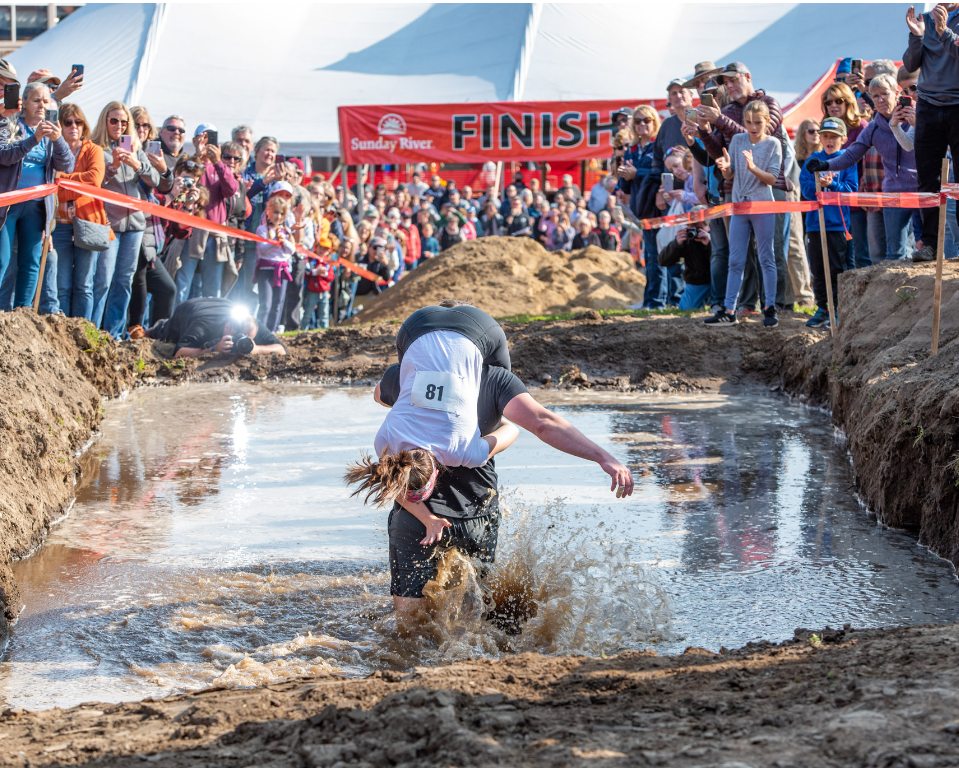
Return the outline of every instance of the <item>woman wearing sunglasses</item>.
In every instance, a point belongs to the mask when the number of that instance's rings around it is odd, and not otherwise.
[[[57,262],[56,280],[60,311],[69,316],[92,320],[94,276],[99,252],[79,247],[74,242],[73,220],[77,218],[103,225],[110,225],[103,203],[95,198],[75,193],[60,186],[58,193],[57,225],[52,236]],[[65,140],[76,160],[73,173],[60,174],[59,178],[98,187],[102,185],[105,173],[105,163],[103,149],[89,139],[89,125],[81,108],[74,103],[65,103],[60,110],[60,122]],[[110,240],[115,240],[112,229],[109,233]]]
[[[149,325],[171,317],[175,305],[176,287],[158,254],[163,249],[164,239],[163,222],[145,213],[145,227],[133,280],[127,325],[129,329],[143,325],[148,294],[152,297]],[[167,165],[162,149],[156,153],[146,152],[147,159],[160,175],[160,181],[156,188],[150,186],[142,178],[137,182],[141,196],[153,204],[161,204],[156,192],[169,191],[173,183],[173,169]],[[131,110],[137,137],[142,148],[148,149],[151,141],[157,141],[159,135],[146,108],[141,106],[133,106]]]
[[[116,237],[99,256],[94,283],[94,307],[92,321],[118,339],[124,334],[133,281],[146,226],[146,216],[143,212],[106,202],[105,209]],[[103,189],[138,200],[146,200],[145,190],[154,189],[160,181],[160,174],[150,162],[135,131],[135,122],[129,109],[122,102],[112,101],[103,108],[91,139],[104,150],[105,170]]]
[[[847,130],[847,137],[841,148],[845,150],[852,145],[869,123],[859,112],[857,99],[850,86],[843,82],[837,82],[829,86],[822,95],[822,109],[824,118],[829,117],[837,118],[843,121]],[[852,236],[852,247],[847,249],[845,259],[845,271],[872,265],[868,244],[868,235],[867,210],[857,207],[850,207],[849,231]],[[862,180],[864,176],[863,160],[857,164],[858,179]]]

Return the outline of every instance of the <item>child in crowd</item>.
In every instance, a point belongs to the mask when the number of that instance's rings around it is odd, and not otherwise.
[[[782,162],[782,150],[780,141],[767,135],[766,130],[770,120],[768,106],[761,99],[747,103],[743,111],[744,126],[747,132],[734,135],[716,164],[726,180],[733,180],[732,203],[773,202],[772,187],[778,176]],[[704,322],[711,327],[724,327],[738,324],[735,312],[743,277],[751,232],[755,235],[763,281],[766,303],[763,323],[765,327],[775,327],[778,323],[775,302],[777,283],[777,270],[773,247],[775,224],[775,213],[748,213],[731,216],[729,229],[730,254],[724,306]]]
[[[440,244],[436,237],[433,236],[434,230],[432,223],[426,222],[421,225],[422,234],[421,245],[423,259],[432,259],[440,253]]]
[[[806,213],[807,240],[806,245],[817,308],[816,313],[805,324],[813,328],[828,325],[829,314],[818,210]],[[849,206],[830,206],[823,207],[833,300],[838,302],[838,276],[844,269],[849,240],[848,225],[850,218]],[[841,118],[827,117],[822,120],[819,131],[819,139],[823,149],[812,154],[809,159],[814,158],[827,161],[843,154],[842,146],[847,136],[847,127]],[[832,192],[854,192],[858,190],[858,172],[855,164],[840,171],[824,172],[820,174],[822,190]],[[815,175],[804,167],[800,175],[800,187],[804,198],[812,200],[816,199]]]
[[[303,327],[307,330],[318,328],[329,328],[330,314],[330,291],[335,275],[335,268],[329,261],[329,256],[339,247],[335,237],[321,236],[316,245],[316,256],[307,258],[305,275],[306,279],[303,310]],[[319,307],[319,318],[314,320],[314,311]]]
[[[258,226],[256,234],[260,237],[275,242],[265,243],[259,241],[256,245],[257,262],[256,266],[257,282],[260,302],[258,322],[274,333],[279,323],[284,303],[287,286],[292,281],[291,266],[295,245],[292,232],[286,222],[290,211],[290,201],[281,196],[273,196],[267,201],[264,211],[265,222]]]

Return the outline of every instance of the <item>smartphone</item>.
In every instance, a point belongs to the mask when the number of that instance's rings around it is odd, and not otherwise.
[[[912,99],[908,96],[904,95],[900,95],[898,99],[898,107],[912,107],[913,105]]]
[[[160,141],[149,141],[147,149],[148,153],[158,156],[160,156],[162,151],[162,146]]]
[[[713,94],[709,93],[703,93],[700,98],[701,104],[705,106],[712,107],[714,106],[714,99]]]
[[[6,84],[3,87],[4,109],[18,109],[20,96],[20,84],[15,82]]]
[[[206,132],[208,144],[214,146],[218,146],[218,132],[210,130]]]
[[[75,64],[71,67],[78,77],[83,76],[84,72],[84,65],[80,64]]]
[[[59,119],[59,110],[55,110],[47,109],[45,112],[45,121],[56,124]]]
[[[74,219],[76,214],[76,205],[75,201],[68,201],[65,203],[67,218]]]
[[[694,126],[698,125],[699,113],[698,109],[687,109],[685,115],[685,122],[689,125]]]
[[[854,72],[861,73],[863,69],[863,59],[852,59],[851,64],[851,71]]]
[[[120,136],[119,144],[121,149],[128,152],[132,152],[132,136],[124,134]]]
[[[282,164],[286,162],[286,156],[284,155],[276,155],[275,159],[275,163],[278,164]]]
[[[661,181],[662,187],[664,191],[670,192],[674,190],[674,175],[671,173],[663,173],[661,177]]]

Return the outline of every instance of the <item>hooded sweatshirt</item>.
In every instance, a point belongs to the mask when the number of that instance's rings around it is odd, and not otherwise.
[[[829,159],[829,170],[836,171],[848,168],[858,163],[871,147],[875,147],[882,160],[884,172],[882,192],[914,192],[918,190],[918,182],[914,152],[904,150],[895,138],[887,118],[877,113],[872,121],[862,131],[854,143],[846,150]]]
[[[849,206],[828,205],[823,207],[825,226],[826,231],[848,231],[850,219]],[[854,164],[836,174],[830,186],[824,187],[824,191],[835,192],[858,192],[858,171]],[[808,171],[804,166],[800,174],[800,186],[803,198],[816,201],[816,184],[814,174]],[[807,231],[819,232],[820,228],[818,211],[809,211],[806,215],[806,223]],[[823,149],[810,156],[807,160],[814,158],[828,161],[840,157],[846,150],[841,150],[835,154],[829,156]]]

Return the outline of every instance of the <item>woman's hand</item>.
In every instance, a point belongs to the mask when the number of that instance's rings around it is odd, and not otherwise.
[[[119,150],[121,153],[121,162],[134,170],[139,171],[141,165],[139,159],[134,153],[123,150]],[[116,153],[116,149],[113,151]]]
[[[747,169],[751,171],[756,167],[753,158],[753,154],[751,150],[742,150],[742,155],[746,162]]]
[[[685,139],[688,146],[692,147],[696,143],[696,139],[698,134],[698,129],[684,122],[681,127],[681,132]]]
[[[915,7],[910,7],[906,15],[906,19],[907,25],[911,33],[920,37],[924,36],[925,28],[925,21],[921,14],[917,16],[915,9]]]
[[[54,141],[61,137],[61,128],[56,124],[43,120],[39,125],[35,133],[40,139],[49,138]]]
[[[715,165],[720,171],[724,173],[730,170],[731,166],[731,161],[727,149],[723,149],[722,157],[715,159]]]
[[[53,97],[59,102],[61,102],[74,93],[82,88],[83,84],[83,74],[77,74],[75,70],[71,69],[71,73],[53,93]]]
[[[907,123],[911,126],[915,126],[916,122],[916,111],[914,106],[910,106],[908,107],[899,107],[896,111],[900,113],[900,120]]]
[[[221,152],[220,147],[212,144],[208,144],[205,149],[205,157],[211,164],[215,165],[220,162],[221,156]]]
[[[616,170],[619,177],[631,180],[635,178],[637,171],[630,160],[628,160]]]
[[[146,155],[150,163],[161,175],[167,172],[167,166],[162,155],[163,154],[157,155],[147,152]]]
[[[430,514],[428,519],[424,523],[426,530],[426,536],[420,541],[420,545],[427,546],[441,541],[443,536],[443,532],[445,528],[451,527],[451,523],[446,519]]]
[[[269,166],[267,170],[263,173],[261,179],[265,186],[269,186],[276,178],[276,165],[274,164]]]

